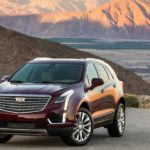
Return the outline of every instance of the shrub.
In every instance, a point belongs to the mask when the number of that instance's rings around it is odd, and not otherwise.
[[[125,94],[126,104],[129,108],[130,107],[138,108],[139,106],[138,96],[130,94]]]

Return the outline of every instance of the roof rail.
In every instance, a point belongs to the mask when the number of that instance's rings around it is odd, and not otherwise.
[[[105,63],[106,62],[100,59],[92,58],[86,58],[86,60],[93,61],[101,63]]]
[[[51,60],[53,58],[45,57],[40,57],[33,59],[34,60]]]

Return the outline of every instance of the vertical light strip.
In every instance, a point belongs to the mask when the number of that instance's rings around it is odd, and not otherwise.
[[[65,123],[66,122],[66,118],[67,114],[66,111],[68,106],[69,100],[71,96],[74,92],[75,91],[71,90],[68,91],[62,95],[65,96],[67,95],[64,106],[64,110],[65,112],[63,114],[62,122]]]

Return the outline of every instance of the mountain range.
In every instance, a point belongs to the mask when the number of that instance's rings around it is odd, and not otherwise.
[[[109,1],[111,0],[0,0],[0,14],[3,15],[23,15],[40,14],[54,12],[62,12],[79,11],[85,11],[93,9],[99,6],[105,2]]]
[[[83,11],[51,13],[47,13],[36,15],[12,16],[0,16],[0,25],[7,27],[7,28],[15,30],[25,34],[33,36],[50,38],[51,37],[69,37],[67,38],[73,37],[96,38],[102,38],[125,39],[135,39],[150,40],[150,0],[112,0],[112,1],[102,5],[97,8],[87,11]]]

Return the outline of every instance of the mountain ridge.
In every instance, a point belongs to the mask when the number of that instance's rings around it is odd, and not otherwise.
[[[150,40],[150,2],[143,0],[113,0],[93,10],[83,12],[57,13],[49,13],[37,15],[21,16],[0,16],[0,25],[23,33],[29,35],[33,36],[50,38],[51,37],[66,37],[71,38],[69,37],[98,38],[112,38],[121,39],[119,38],[126,39],[141,39]]]
[[[38,14],[50,12],[62,12],[79,11],[84,11],[93,9],[97,7],[103,3],[105,2],[102,0],[68,0],[70,1],[62,0],[23,0],[25,1],[19,0],[2,0],[4,1],[0,1],[0,6],[1,14],[6,15],[14,15],[12,16],[19,15],[25,15]]]

